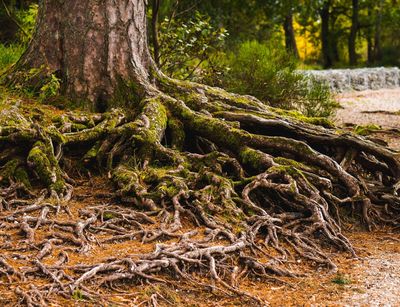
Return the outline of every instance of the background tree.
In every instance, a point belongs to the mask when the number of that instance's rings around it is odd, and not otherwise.
[[[357,63],[356,42],[357,35],[359,28],[359,0],[352,0],[351,29],[350,28],[349,43],[349,64],[352,65],[356,65]]]

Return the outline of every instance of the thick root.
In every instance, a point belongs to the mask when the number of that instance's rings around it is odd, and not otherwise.
[[[202,283],[193,271],[208,277],[213,287],[232,293],[250,296],[238,289],[241,277],[250,274],[280,281],[279,276],[295,276],[296,272],[288,271],[288,264],[298,257],[306,258],[310,264],[337,269],[323,248],[328,244],[356,256],[356,252],[341,231],[342,221],[350,215],[369,228],[382,224],[400,227],[400,200],[399,196],[400,164],[397,153],[360,137],[335,131],[325,120],[296,118],[296,113],[284,112],[270,108],[252,97],[234,95],[219,89],[164,78],[159,82],[164,94],[153,88],[150,95],[129,112],[116,108],[105,114],[66,113],[38,121],[22,109],[14,106],[0,116],[1,128],[1,210],[0,222],[4,227],[19,228],[23,241],[16,242],[28,251],[36,250],[37,254],[29,269],[16,270],[6,259],[0,258],[1,273],[11,278],[23,278],[30,274],[45,276],[49,284],[38,292],[17,287],[14,292],[26,302],[39,302],[44,291],[54,290],[61,295],[76,295],[77,291],[87,298],[101,295],[91,285],[111,285],[122,280],[145,280],[163,282],[166,276],[177,276],[196,285]],[[74,220],[60,218],[60,204],[54,205],[41,196],[34,201],[21,198],[23,190],[42,185],[55,195],[71,196],[70,180],[66,174],[67,166],[79,173],[86,167],[86,172],[106,170],[116,187],[118,199],[129,206],[101,206],[84,208]],[[121,241],[158,242],[154,250],[120,258],[108,258],[98,263],[75,265],[68,268],[68,275],[63,269],[68,258],[62,246],[73,246],[76,253],[88,253],[95,244],[114,244]],[[55,250],[63,250],[59,262],[46,265],[41,261]],[[51,230],[43,241],[38,242],[36,232],[41,229]],[[64,206],[65,214],[72,217],[72,213]],[[21,145],[18,150],[12,149],[16,144]],[[10,123],[10,116],[17,119]],[[322,124],[314,127],[313,122]]]

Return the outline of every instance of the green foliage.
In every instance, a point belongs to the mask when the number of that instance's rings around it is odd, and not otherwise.
[[[38,96],[41,100],[45,100],[49,98],[57,96],[59,92],[61,85],[61,80],[53,73],[46,67],[43,65],[37,68],[32,68],[28,70],[20,70],[16,73],[15,82],[9,87],[17,92],[21,93],[25,96],[30,97]]]
[[[22,29],[19,31],[18,36],[20,42],[25,44],[29,42],[33,35],[36,23],[36,19],[38,12],[38,5],[36,4],[31,4],[27,10],[20,10],[16,11],[16,17],[18,21],[18,22]]]
[[[210,56],[216,49],[221,47],[227,35],[227,31],[223,28],[216,28],[212,25],[209,17],[198,12],[195,12],[194,17],[188,20],[165,18],[160,25],[160,66],[169,76],[184,79],[192,78],[196,71]]]
[[[371,125],[359,125],[354,128],[354,132],[359,135],[366,136],[377,131],[381,130],[383,129],[379,126],[374,124],[369,124]]]
[[[344,275],[340,273],[336,273],[338,274],[330,281],[338,285],[346,285],[351,284],[351,280],[349,279]]]
[[[7,46],[2,44],[0,44],[0,75],[4,72],[19,59],[22,54],[24,50],[24,47],[20,44],[12,44]]]
[[[334,111],[336,104],[331,97],[328,87],[296,72],[297,65],[297,61],[285,51],[285,49],[276,44],[262,44],[255,41],[249,41],[240,45],[235,53],[229,53],[227,66],[230,67],[229,73],[225,75],[225,87],[232,91],[239,93],[252,95],[273,106],[286,109],[296,109],[308,116],[328,116]]]
[[[81,301],[86,299],[86,297],[82,292],[82,291],[78,289],[74,291],[72,295],[72,298],[75,300]]]
[[[55,76],[55,74],[50,74],[47,79],[46,81],[40,89],[40,93],[39,97],[44,100],[45,99],[56,96],[59,92],[61,84],[60,79]]]

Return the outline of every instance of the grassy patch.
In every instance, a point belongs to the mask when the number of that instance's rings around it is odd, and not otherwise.
[[[19,44],[15,44],[7,45],[0,44],[0,74],[4,73],[9,67],[18,61],[25,49],[24,45]]]
[[[364,136],[369,135],[372,133],[382,130],[383,129],[379,126],[374,124],[369,124],[371,125],[359,125],[354,128],[354,131],[356,134]]]
[[[346,276],[340,273],[339,273],[330,281],[338,285],[347,285],[352,283],[352,281]]]

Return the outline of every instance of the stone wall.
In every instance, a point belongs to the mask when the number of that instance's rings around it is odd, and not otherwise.
[[[391,88],[400,87],[400,69],[396,67],[390,68],[385,68],[381,67],[379,68],[342,69],[320,70],[305,70],[300,72],[313,77],[319,81],[327,83],[334,92],[358,91],[369,90],[375,90],[385,88]]]

